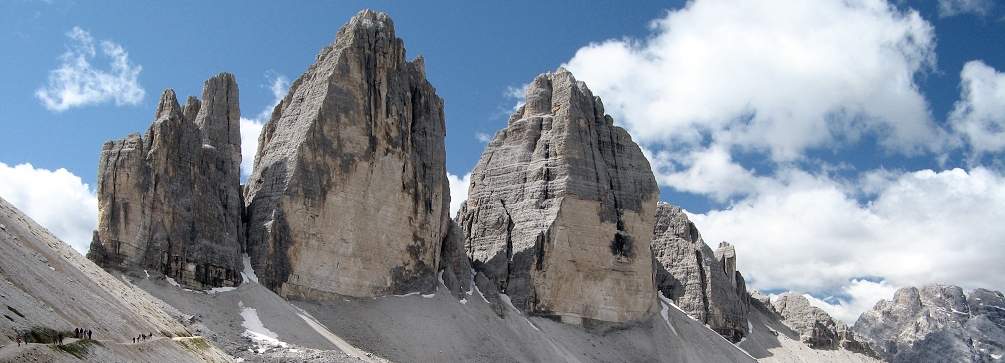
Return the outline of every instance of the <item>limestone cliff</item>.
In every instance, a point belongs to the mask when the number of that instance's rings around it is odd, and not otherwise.
[[[724,241],[714,253],[703,240],[699,232],[679,207],[667,203],[659,202],[657,209],[651,248],[656,262],[656,280],[658,289],[689,315],[701,323],[709,325],[712,329],[733,342],[737,342],[748,333],[747,314],[748,306],[745,282],[736,268],[736,255],[733,247]]]
[[[540,75],[526,88],[526,104],[510,117],[506,128],[496,133],[472,173],[468,197],[458,213],[457,219],[466,235],[465,247],[479,276],[475,279],[483,293],[498,291],[505,294],[517,309],[537,315],[554,317],[573,324],[591,324],[599,322],[626,322],[648,317],[657,307],[649,242],[652,236],[653,217],[659,192],[648,162],[626,131],[614,125],[611,116],[605,115],[601,100],[564,68],[556,72]]]
[[[801,341],[812,349],[836,349],[841,348],[875,357],[874,352],[860,338],[856,336],[846,324],[833,318],[820,308],[812,306],[805,296],[790,292],[780,295],[772,304],[772,308],[781,318],[781,322],[799,334]]]
[[[191,96],[184,107],[180,106],[173,90],[167,89],[161,97],[154,121],[142,138],[138,133],[122,139],[106,142],[101,153],[98,174],[99,223],[87,257],[103,267],[157,270],[187,286],[199,289],[222,286],[233,286],[240,283],[243,203],[240,192],[240,142],[238,89],[232,74],[222,73],[206,81],[201,101]]]
[[[426,79],[422,57],[406,62],[403,41],[395,36],[393,22],[386,14],[363,10],[339,30],[335,42],[317,54],[316,63],[297,79],[263,128],[253,171],[246,188],[248,219],[248,254],[262,284],[284,296],[320,300],[333,298],[335,294],[363,297],[434,289],[441,244],[449,229],[449,184],[446,178],[445,163],[443,102]]]
[[[910,362],[999,362],[1005,351],[1005,298],[1001,292],[977,289],[966,295],[960,287],[941,284],[934,284],[918,288],[910,286],[900,288],[890,300],[880,300],[874,308],[863,313],[855,323],[853,330],[867,341],[886,360],[893,363]]]

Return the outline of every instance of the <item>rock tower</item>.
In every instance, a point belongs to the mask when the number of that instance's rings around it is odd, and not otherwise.
[[[205,81],[201,102],[192,95],[184,106],[179,105],[173,90],[168,89],[161,96],[154,122],[142,138],[137,132],[122,139],[106,142],[101,153],[98,175],[99,223],[87,257],[104,268],[157,270],[187,286],[199,289],[222,286],[233,286],[240,283],[243,204],[240,191],[240,116],[238,87],[232,74],[222,73]]]
[[[465,247],[478,274],[476,281],[483,292],[498,291],[508,297],[517,309],[537,315],[554,317],[571,324],[622,323],[646,317],[657,310],[650,248],[654,211],[659,192],[648,162],[626,131],[614,125],[611,116],[605,114],[602,101],[565,69],[539,76],[526,88],[526,104],[510,117],[506,128],[496,133],[472,173],[468,197],[458,213],[457,219],[466,235]]]
[[[656,279],[658,289],[691,317],[704,324],[735,343],[748,334],[747,315],[748,308],[745,282],[736,268],[736,255],[733,247],[724,241],[714,253],[703,240],[698,230],[679,207],[661,201],[657,208],[652,247],[657,266]]]
[[[334,43],[326,47],[316,56],[316,63],[297,79],[263,128],[254,167],[246,187],[248,219],[248,253],[262,284],[283,296],[323,300],[339,295],[363,297],[435,289],[438,260],[442,242],[449,229],[449,184],[446,178],[445,163],[443,102],[426,79],[422,57],[407,62],[402,40],[396,37],[392,20],[386,14],[363,10],[340,29]]]

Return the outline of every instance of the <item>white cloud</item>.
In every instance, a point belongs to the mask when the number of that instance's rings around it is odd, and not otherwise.
[[[990,11],[994,4],[991,0],[938,0],[938,6],[939,18],[948,17],[971,12],[980,15],[985,15]]]
[[[964,65],[961,75],[961,100],[955,103],[954,109],[949,116],[949,121],[955,131],[965,136],[977,156],[983,153],[1005,151],[1005,73],[999,72],[980,61],[970,61]]]
[[[890,300],[897,289],[884,281],[876,282],[855,279],[849,285],[842,288],[842,294],[846,296],[841,298],[831,297],[820,299],[807,294],[802,294],[809,299],[812,305],[821,308],[833,317],[846,323],[850,326],[854,324],[863,311],[872,309],[879,300],[884,299]]]
[[[492,136],[488,134],[479,132],[476,132],[475,135],[476,139],[483,143],[487,143],[491,141],[492,140]]]
[[[773,161],[799,160],[807,148],[830,147],[858,139],[865,133],[874,133],[889,150],[908,153],[941,147],[940,134],[930,115],[926,101],[913,80],[916,75],[932,69],[935,63],[934,28],[914,11],[901,12],[883,0],[795,0],[697,0],[652,22],[653,36],[645,40],[611,40],[581,48],[565,66],[603,98],[607,110],[642,143],[692,148],[712,142],[727,148],[768,153]]]
[[[525,104],[526,98],[526,94],[525,96],[526,89],[529,85],[529,82],[519,87],[515,87],[511,86],[507,88],[505,92],[503,93],[504,97],[514,99],[516,102],[512,108],[512,112],[516,112]]]
[[[256,153],[257,153],[259,137],[264,124],[269,121],[275,107],[280,103],[287,92],[290,84],[288,78],[270,71],[266,73],[266,77],[270,78],[271,83],[269,87],[274,97],[274,102],[270,105],[266,107],[254,118],[250,119],[242,117],[240,120],[242,159],[241,167],[242,177],[245,178],[249,176],[253,170]]]
[[[97,104],[114,100],[116,105],[137,104],[145,97],[145,91],[139,84],[137,79],[142,67],[131,63],[128,58],[128,53],[119,45],[107,40],[99,41],[97,45],[101,51],[101,57],[110,59],[109,70],[97,69],[91,63],[98,55],[94,38],[87,32],[75,26],[67,35],[73,42],[60,58],[62,62],[59,68],[49,71],[49,86],[37,89],[35,94],[49,110],[59,112],[75,107]]]
[[[0,197],[2,197],[65,242],[81,253],[87,253],[92,236],[92,231],[97,228],[97,219],[98,202],[94,191],[77,176],[62,168],[52,171],[34,168],[31,164],[22,164],[12,167],[0,162]]]
[[[459,177],[448,172],[447,175],[449,183],[451,196],[450,207],[450,214],[451,218],[455,217],[460,207],[461,203],[467,199],[471,173],[468,173],[462,177]]]
[[[780,289],[811,293],[818,296],[843,292],[853,295],[854,280],[867,277],[883,279],[892,287],[944,282],[970,288],[981,287],[1005,291],[1005,267],[999,262],[1005,260],[1005,201],[1005,176],[991,170],[979,167],[968,171],[957,169],[936,172],[929,170],[897,173],[881,170],[865,174],[860,181],[842,183],[829,178],[791,169],[779,171],[776,184],[767,184],[756,193],[732,205],[729,209],[690,215],[707,242],[729,241],[737,247],[739,269],[744,272],[752,288],[764,291]],[[875,199],[863,206],[849,190],[875,192]],[[861,313],[859,309],[876,301],[846,304],[845,317]]]

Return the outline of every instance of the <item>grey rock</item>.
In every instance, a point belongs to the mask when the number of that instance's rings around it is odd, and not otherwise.
[[[802,342],[813,349],[837,349],[842,348],[852,351],[874,356],[875,354],[863,340],[857,337],[847,325],[839,320],[834,319],[822,309],[812,306],[807,298],[799,294],[789,292],[782,294],[772,303],[773,309],[782,319],[782,323],[798,333]]]
[[[232,74],[222,73],[206,81],[201,102],[192,96],[184,107],[179,105],[173,90],[166,90],[160,100],[154,122],[143,137],[136,133],[122,139],[106,142],[101,153],[98,176],[99,224],[87,256],[102,267],[130,270],[147,269],[156,270],[188,287],[200,289],[223,286],[234,286],[240,284],[243,205],[240,190],[240,114],[237,85]]]
[[[465,299],[468,293],[471,291],[473,278],[471,264],[464,247],[464,235],[460,226],[450,220],[450,228],[445,239],[443,241],[441,249],[439,270],[440,278],[444,285],[458,300]]]
[[[324,48],[306,72],[296,80],[263,128],[254,167],[245,190],[248,207],[248,253],[262,284],[283,296],[319,300],[332,299],[339,295],[363,297],[419,291],[432,292],[436,286],[437,259],[449,228],[449,192],[445,166],[443,102],[426,79],[422,57],[406,62],[403,41],[396,37],[392,20],[386,14],[363,10],[339,30],[334,43]]]
[[[891,300],[881,300],[870,310],[863,313],[855,323],[853,330],[862,337],[886,360],[893,363],[910,362],[993,362],[1005,352],[1005,327],[1002,323],[1002,313],[1005,308],[1005,300],[1000,292],[978,289],[965,296],[961,287],[942,284],[931,284],[920,289],[909,286],[900,288]]]
[[[733,342],[737,342],[748,334],[747,314],[748,304],[745,284],[742,277],[736,269],[736,257],[734,247],[724,242],[715,253],[703,240],[698,230],[679,207],[661,201],[657,207],[653,238],[651,246],[656,262],[656,274],[657,288],[685,312],[700,323],[706,324],[721,335]],[[725,267],[722,262],[728,262]]]
[[[564,68],[538,76],[526,89],[526,104],[510,117],[506,128],[495,134],[472,173],[468,196],[456,218],[466,234],[465,246],[475,269],[486,277],[485,281],[507,295],[518,310],[532,314],[551,317],[567,323],[592,326],[633,321],[653,315],[658,306],[653,284],[651,254],[647,244],[651,238],[654,211],[659,192],[648,162],[626,131],[614,125],[611,116],[605,114],[601,100]],[[484,294],[490,286],[478,284]]]

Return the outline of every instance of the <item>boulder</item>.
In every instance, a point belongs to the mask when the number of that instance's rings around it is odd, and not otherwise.
[[[990,362],[998,360],[1005,352],[1005,327],[1001,319],[1005,306],[1005,300],[1000,292],[978,289],[966,296],[960,287],[942,284],[932,284],[919,288],[908,286],[900,288],[891,300],[880,300],[873,309],[862,313],[852,329],[862,337],[886,360],[893,363],[929,361],[934,362]]]
[[[240,284],[243,206],[240,183],[240,114],[237,85],[232,74],[222,73],[206,81],[201,102],[192,95],[184,107],[180,106],[173,90],[168,89],[162,94],[153,123],[142,138],[137,132],[122,139],[106,142],[101,153],[98,176],[99,224],[87,256],[101,266],[107,268],[156,270],[188,287],[199,289]]]
[[[426,79],[422,57],[407,62],[402,40],[396,37],[392,20],[386,14],[363,10],[339,30],[334,43],[324,48],[307,71],[292,84],[288,93],[276,107],[270,120],[264,125],[253,170],[246,185],[248,232],[247,252],[262,284],[283,296],[319,300],[331,299],[341,295],[361,297],[434,291],[441,244],[449,229],[449,188],[445,167],[443,102]]]
[[[736,256],[734,247],[724,241],[715,253],[702,239],[700,233],[681,208],[661,201],[657,207],[653,238],[651,246],[655,258],[657,289],[690,316],[702,324],[706,324],[721,335],[735,343],[748,334],[747,313],[748,308],[746,288],[743,278],[736,269]]]
[[[648,243],[651,239],[654,210],[659,192],[648,161],[626,131],[614,125],[611,116],[605,114],[601,100],[566,70],[560,68],[557,72],[539,75],[526,89],[526,104],[510,117],[506,128],[496,133],[472,173],[468,196],[456,217],[466,236],[465,248],[481,278],[479,288],[484,294],[498,289],[520,311],[575,324],[625,323],[647,317],[658,310],[653,280],[652,258]]]

